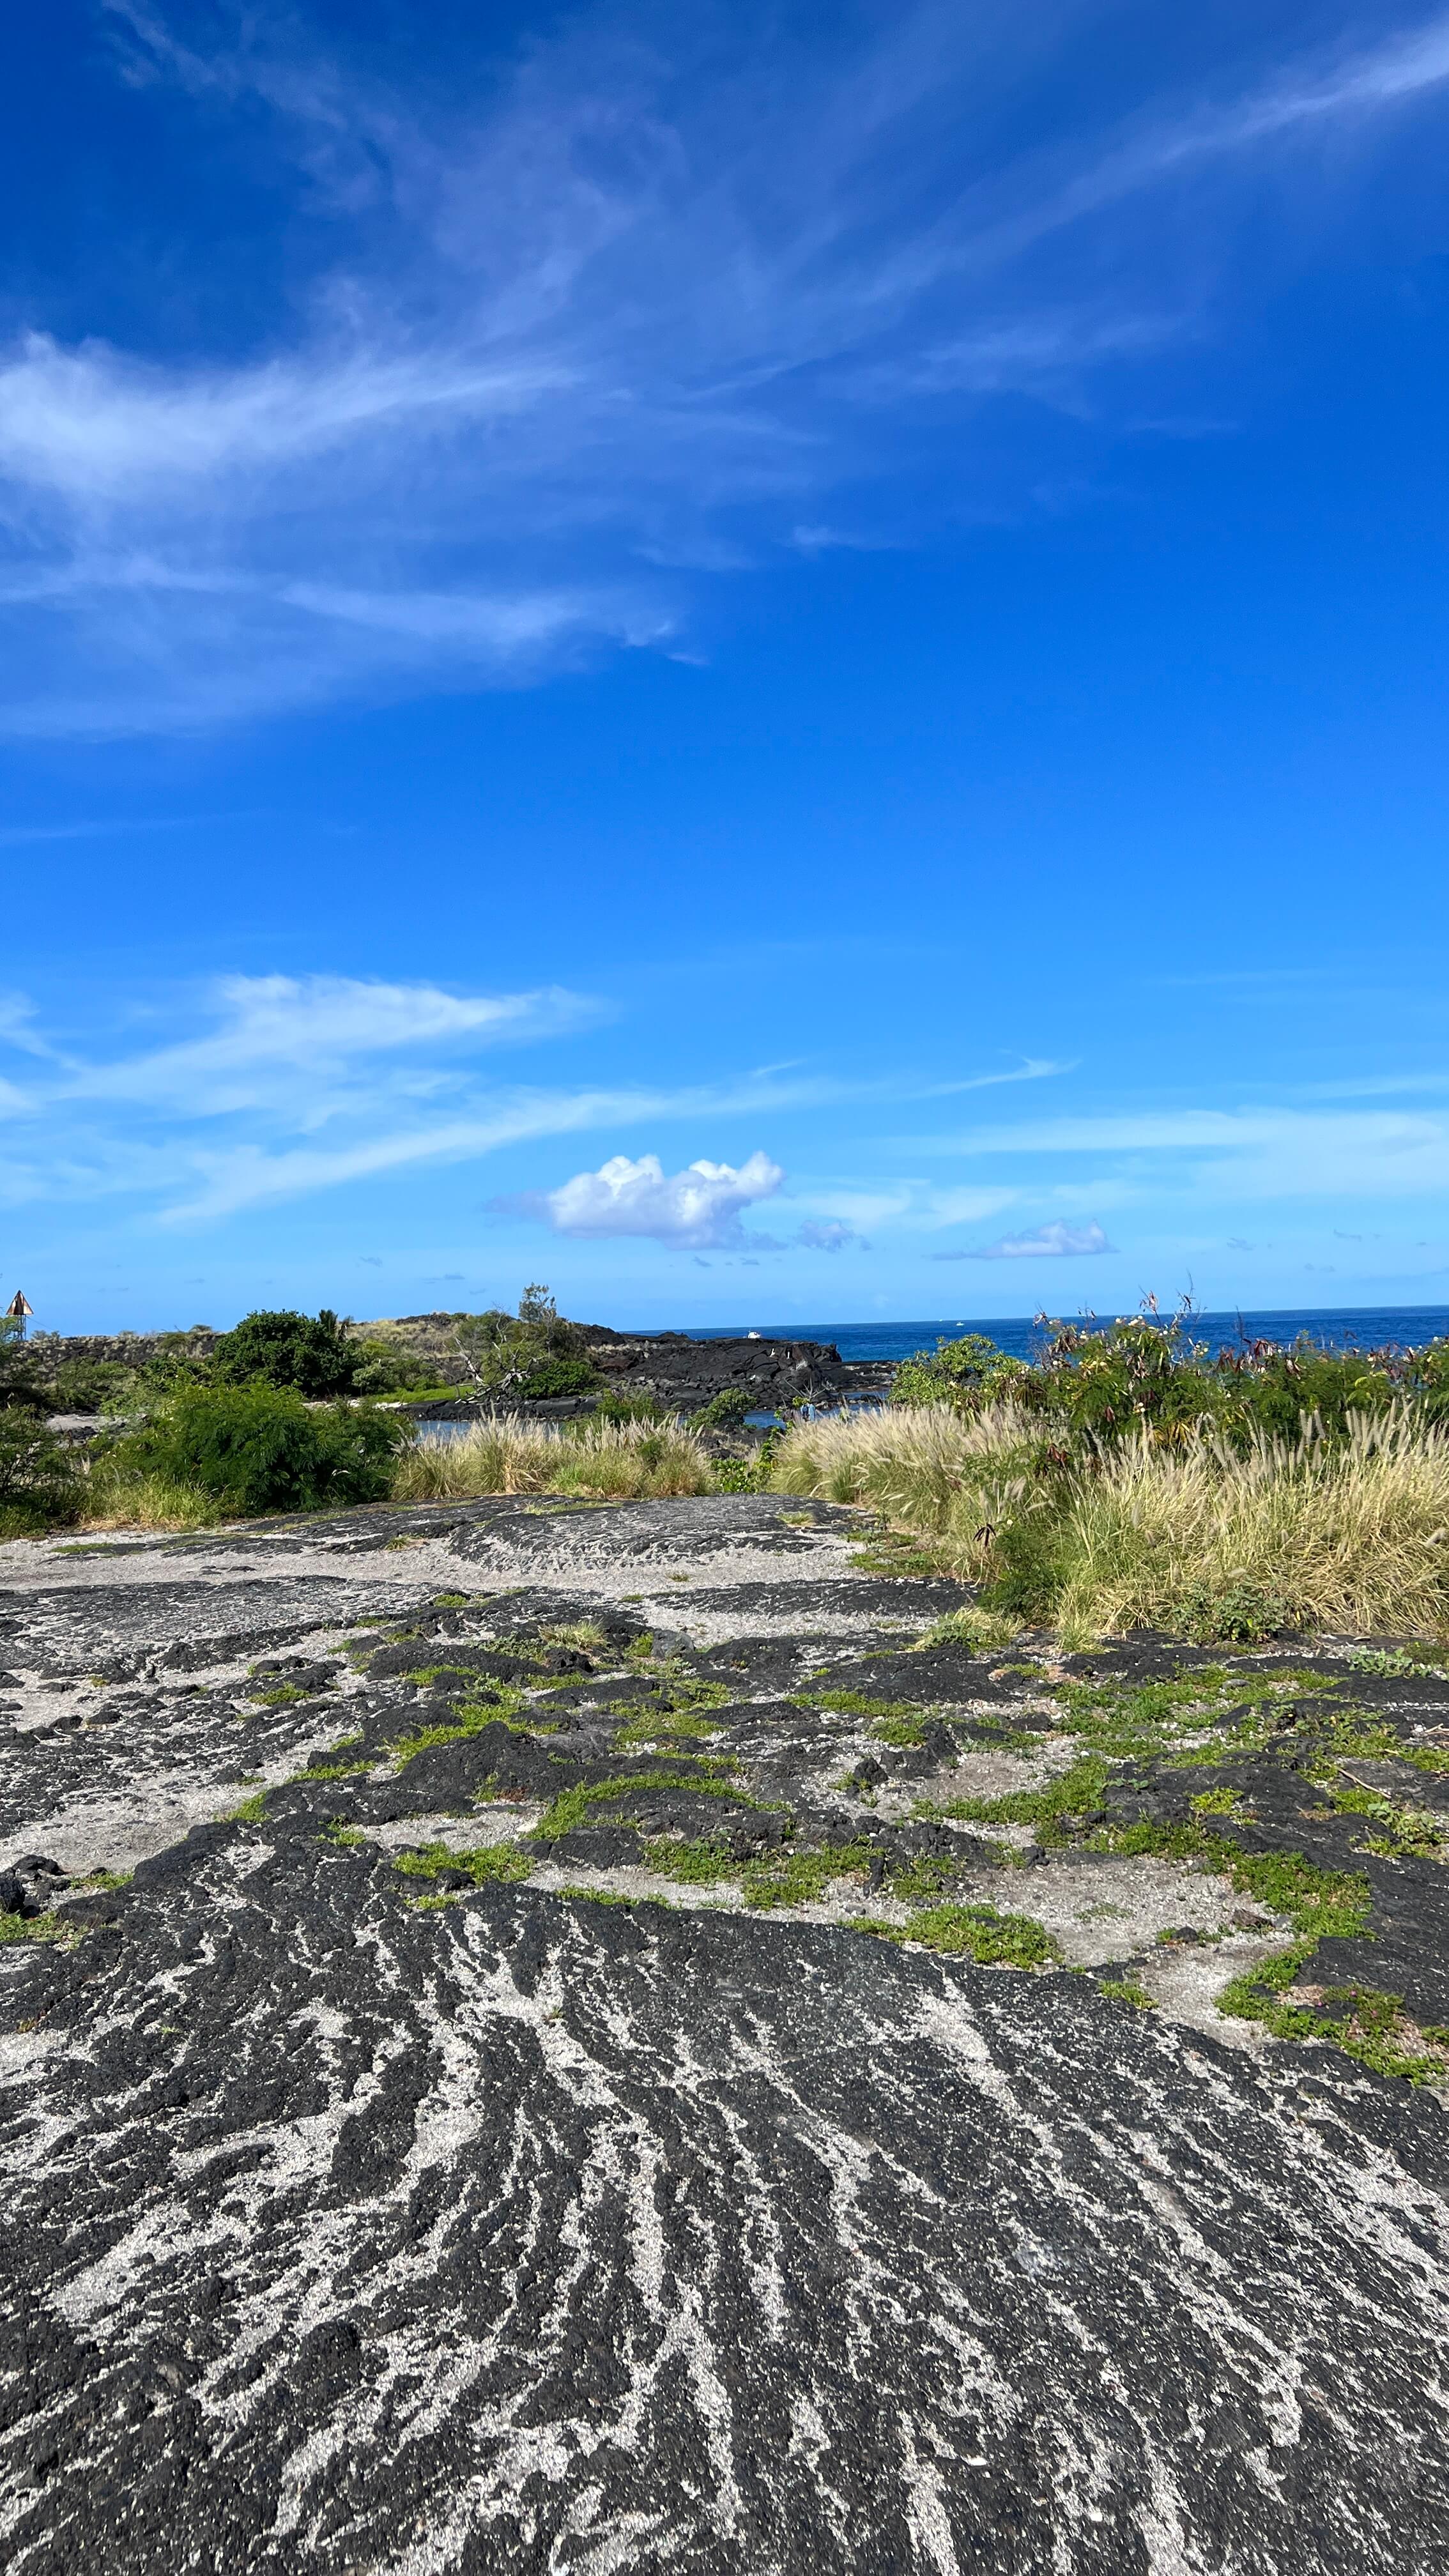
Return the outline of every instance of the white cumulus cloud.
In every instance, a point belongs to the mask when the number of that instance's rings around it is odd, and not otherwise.
[[[583,1238],[646,1237],[688,1250],[736,1249],[751,1242],[739,1223],[741,1210],[776,1193],[784,1180],[783,1170],[759,1150],[737,1168],[703,1159],[672,1175],[666,1175],[658,1155],[612,1156],[597,1172],[585,1171],[532,1202],[560,1234]]]

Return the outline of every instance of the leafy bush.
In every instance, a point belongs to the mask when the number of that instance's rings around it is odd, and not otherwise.
[[[434,1360],[420,1348],[375,1339],[352,1343],[355,1365],[352,1391],[356,1394],[383,1397],[438,1395],[450,1391]]]
[[[78,1515],[82,1485],[73,1457],[47,1428],[48,1398],[19,1320],[0,1316],[0,1538],[20,1535],[74,1520]]]
[[[536,1401],[591,1393],[597,1382],[595,1371],[585,1359],[566,1357],[544,1357],[529,1369],[517,1380],[516,1393],[521,1399]]]
[[[692,1417],[692,1426],[696,1431],[737,1429],[744,1424],[747,1413],[752,1409],[750,1397],[740,1388],[725,1388],[708,1400]]]
[[[254,1310],[232,1330],[218,1338],[212,1356],[212,1374],[219,1385],[262,1383],[280,1389],[292,1389],[304,1397],[328,1398],[352,1391],[358,1363],[357,1349],[331,1310],[322,1309],[314,1320],[295,1310]]]
[[[594,1406],[594,1420],[618,1424],[638,1422],[658,1423],[674,1418],[672,1410],[653,1397],[644,1393],[631,1394],[607,1387]]]
[[[1406,1390],[1427,1418],[1437,1423],[1449,1423],[1449,1339],[1441,1338],[1407,1355],[1404,1372]]]
[[[591,1392],[598,1380],[587,1359],[579,1328],[558,1315],[552,1293],[540,1283],[532,1283],[522,1292],[516,1317],[494,1309],[476,1317],[457,1317],[453,1335],[455,1350],[477,1392],[537,1401],[547,1396]]]
[[[1355,1419],[1383,1410],[1397,1399],[1396,1372],[1388,1354],[1324,1350],[1305,1334],[1286,1347],[1261,1342],[1219,1355],[1213,1369],[1218,1388],[1227,1399],[1222,1415],[1224,1426],[1239,1444],[1256,1434],[1296,1441],[1310,1419],[1329,1436],[1344,1437]]]
[[[935,1352],[918,1351],[898,1366],[892,1387],[892,1402],[905,1406],[944,1402],[961,1411],[977,1410],[1012,1392],[1012,1381],[1027,1374],[1025,1363],[1001,1351],[987,1336],[972,1333],[953,1341],[939,1337]]]
[[[63,1362],[54,1371],[47,1390],[53,1409],[58,1412],[90,1413],[119,1408],[135,1396],[138,1383],[137,1373],[122,1361],[78,1360]]]
[[[43,1418],[27,1406],[12,1404],[0,1407],[0,1539],[68,1524],[79,1517],[84,1494],[83,1480],[73,1456],[49,1430]]]
[[[22,1320],[0,1314],[0,1409],[20,1407],[34,1411],[48,1410],[47,1393],[41,1378],[34,1347],[26,1343]]]
[[[947,1405],[959,1414],[977,1413],[1007,1399],[1040,1421],[1043,1456],[1081,1464],[1096,1448],[1146,1434],[1157,1446],[1182,1446],[1210,1430],[1244,1453],[1262,1437],[1296,1442],[1307,1431],[1344,1439],[1354,1424],[1408,1399],[1430,1420],[1449,1420],[1449,1341],[1416,1353],[1324,1350],[1305,1335],[1286,1347],[1263,1340],[1214,1353],[1190,1336],[1190,1310],[1164,1320],[1153,1308],[1103,1327],[1038,1318],[1044,1342],[1033,1366],[1007,1356],[980,1333],[938,1343],[935,1353],[919,1352],[898,1367],[891,1396],[897,1406]]]
[[[144,1427],[119,1439],[96,1464],[97,1495],[113,1510],[123,1501],[128,1480],[149,1481],[203,1495],[239,1516],[278,1510],[300,1510],[381,1500],[391,1489],[396,1455],[408,1435],[405,1424],[371,1406],[309,1406],[297,1392],[254,1382],[245,1385],[182,1390]]]

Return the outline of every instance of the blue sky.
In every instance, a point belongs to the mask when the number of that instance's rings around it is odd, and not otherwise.
[[[228,1320],[255,1303],[329,1304],[362,1315],[506,1302],[543,1277],[572,1313],[649,1324],[1118,1310],[1192,1286],[1207,1307],[1449,1303],[1449,1053],[1445,1025],[1449,15],[1349,5],[790,7],[225,6],[225,0],[56,0],[15,29],[0,116],[0,857],[7,872],[0,1002],[0,1283],[62,1331]]]

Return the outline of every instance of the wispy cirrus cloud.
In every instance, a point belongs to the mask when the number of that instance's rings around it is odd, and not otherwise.
[[[0,1203],[130,1200],[156,1224],[213,1225],[240,1213],[355,1185],[485,1160],[510,1148],[589,1132],[630,1132],[657,1122],[709,1124],[847,1104],[951,1097],[989,1083],[1042,1079],[1053,1069],[1040,1058],[1008,1071],[942,1080],[902,1074],[855,1078],[786,1065],[696,1084],[500,1080],[491,1065],[500,1049],[582,1037],[612,1013],[603,1001],[555,987],[508,993],[460,992],[437,984],[317,975],[228,976],[128,1011],[125,1044],[87,1051],[44,1029],[24,996],[0,997],[0,1051],[11,1049],[19,1078],[0,1080],[0,1115],[12,1123],[11,1148],[0,1167]],[[774,1163],[757,1153],[738,1169],[705,1161],[667,1181],[651,1155],[578,1176],[554,1194],[572,1232],[585,1233],[590,1190],[598,1231],[675,1237],[691,1190],[720,1211],[733,1190],[740,1207],[761,1196]],[[805,1199],[801,1214],[826,1230],[853,1225],[859,1210],[835,1193],[827,1203]],[[607,1171],[635,1177],[611,1192]],[[166,1042],[148,1042],[162,1020]]]
[[[206,727],[338,696],[526,681],[609,645],[661,645],[688,623],[701,578],[829,531],[829,496],[891,487],[947,419],[959,454],[945,508],[978,506],[971,422],[1000,395],[1074,409],[1211,317],[1207,270],[1232,258],[1236,174],[1272,155],[1317,192],[1343,183],[1341,165],[1284,156],[1315,131],[1363,140],[1449,85],[1449,22],[1443,16],[1288,62],[1264,46],[1231,95],[1159,93],[1062,124],[1049,147],[1009,148],[1003,103],[1055,91],[1058,53],[1088,29],[1087,0],[1069,0],[1051,24],[939,5],[852,12],[827,34],[756,8],[676,14],[604,0],[516,56],[433,64],[424,42],[385,80],[284,14],[112,0],[123,78],[171,84],[192,102],[200,157],[217,119],[244,118],[252,150],[270,149],[279,206],[326,209],[313,270],[240,356],[197,342],[145,353],[48,330],[44,295],[0,364],[0,645],[13,665],[4,722],[32,734]]]
[[[1082,1157],[1136,1176],[1136,1193],[1198,1192],[1242,1199],[1332,1198],[1347,1194],[1371,1199],[1432,1194],[1449,1187],[1449,1114],[1437,1109],[1340,1111],[1278,1106],[1235,1109],[1175,1109],[1004,1124],[944,1137],[912,1139],[913,1152],[951,1155],[967,1161],[1015,1156],[1034,1164],[1046,1158],[1068,1167]]]
[[[1073,1225],[1053,1220],[1023,1234],[1005,1236],[985,1247],[938,1251],[929,1256],[936,1261],[993,1261],[1047,1258],[1069,1258],[1111,1254],[1116,1250],[1097,1221],[1091,1220]]]
[[[583,1027],[603,1015],[599,1003],[559,988],[500,995],[458,995],[428,983],[402,984],[321,975],[302,978],[236,976],[219,979],[208,991],[215,1024],[204,1035],[107,1063],[74,1065],[64,1087],[77,1100],[107,1100],[183,1109],[191,1116],[221,1116],[274,1098],[280,1084],[292,1098],[299,1074],[319,1087],[308,1114],[315,1120],[331,1085],[359,1064],[405,1053],[544,1039]]]

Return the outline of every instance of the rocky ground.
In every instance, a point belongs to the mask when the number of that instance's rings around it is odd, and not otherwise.
[[[1151,1640],[1063,1661],[1043,1637],[983,1652],[958,1588],[901,1575],[833,1508],[743,1496],[595,1508],[500,1500],[270,1524],[219,1537],[0,1548],[0,2045],[6,2272],[0,2365],[0,2534],[16,2571],[686,2571],[848,2576],[1275,2576],[1442,2568],[1449,2526],[1444,2377],[1449,1985],[1449,1679],[1394,1649],[1208,1654]]]

